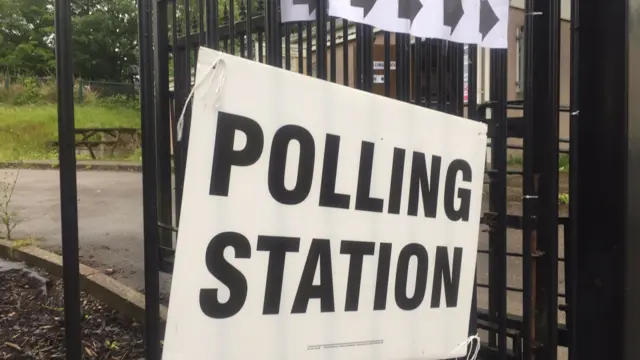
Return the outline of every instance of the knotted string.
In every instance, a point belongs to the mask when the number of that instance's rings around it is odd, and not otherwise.
[[[208,77],[208,81],[206,89],[202,93],[202,97],[207,96],[217,74],[219,74],[219,80],[213,96],[213,102],[216,109],[219,107],[220,101],[220,96],[225,79],[224,67],[225,63],[220,55],[213,64],[206,71],[203,77],[195,84],[186,100],[177,124],[177,140],[179,143],[182,139],[184,123],[184,118],[186,110],[196,91],[205,81]]]
[[[470,336],[464,341],[459,344],[451,351],[449,355],[454,353],[462,347],[467,348],[470,344],[471,346],[466,355],[465,360],[476,360],[478,356],[480,349],[480,337],[476,334],[471,336]],[[448,355],[447,358],[451,358]]]

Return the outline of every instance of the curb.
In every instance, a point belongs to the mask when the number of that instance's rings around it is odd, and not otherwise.
[[[115,171],[138,172],[142,172],[142,165],[138,163],[130,163],[132,164],[122,163],[96,162],[90,163],[78,162],[75,167],[79,171],[97,170],[104,171]],[[47,170],[58,169],[60,165],[56,162],[38,161],[2,161],[0,164],[0,169],[32,169]]]
[[[145,299],[143,294],[104,274],[100,271],[80,263],[80,289],[84,291],[113,308],[143,324],[145,320]],[[57,277],[62,278],[63,269],[61,256],[55,254],[32,245],[24,246],[15,246],[12,242],[5,240],[0,240],[0,257],[9,260],[23,262],[29,266],[40,268]],[[162,329],[166,325],[167,313],[167,306],[159,305],[160,320]]]

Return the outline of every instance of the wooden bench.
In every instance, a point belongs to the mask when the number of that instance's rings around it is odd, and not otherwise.
[[[88,151],[92,159],[96,159],[95,149],[101,146],[105,146],[109,148],[112,157],[118,146],[127,145],[126,139],[132,139],[136,144],[140,142],[141,138],[141,131],[137,128],[76,128],[74,132],[76,136],[75,144],[76,148],[86,148]],[[48,145],[52,147],[58,147],[58,141],[49,141]]]

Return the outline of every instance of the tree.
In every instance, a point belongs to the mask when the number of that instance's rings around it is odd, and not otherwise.
[[[122,81],[127,80],[129,68],[138,64],[138,50],[137,39],[138,35],[137,14],[136,0],[112,0],[108,1],[84,0],[77,0],[72,3],[73,41],[75,71],[76,75],[88,79]]]
[[[51,0],[0,0],[0,71],[11,74],[24,74],[46,76],[55,72],[55,54],[52,47],[53,21],[53,4]]]
[[[137,18],[137,9],[135,0],[111,0],[106,2],[94,0],[75,0],[71,2],[73,32],[73,54],[75,75],[88,79],[120,81],[127,79],[129,67],[138,63],[137,39],[138,35]],[[54,9],[52,0],[0,0],[0,71],[11,74],[45,76],[55,74],[55,62]]]

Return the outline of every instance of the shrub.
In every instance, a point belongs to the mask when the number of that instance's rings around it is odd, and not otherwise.
[[[57,103],[57,89],[55,80],[41,79],[30,77],[25,77],[19,81],[13,80],[9,82],[4,78],[0,78],[1,82],[0,87],[0,103],[19,106],[26,105],[38,105],[53,104]],[[139,107],[138,99],[134,96],[119,94],[108,96],[103,96],[97,91],[84,86],[81,92],[79,82],[75,82],[73,92],[75,97],[76,103],[80,104],[138,109]]]

